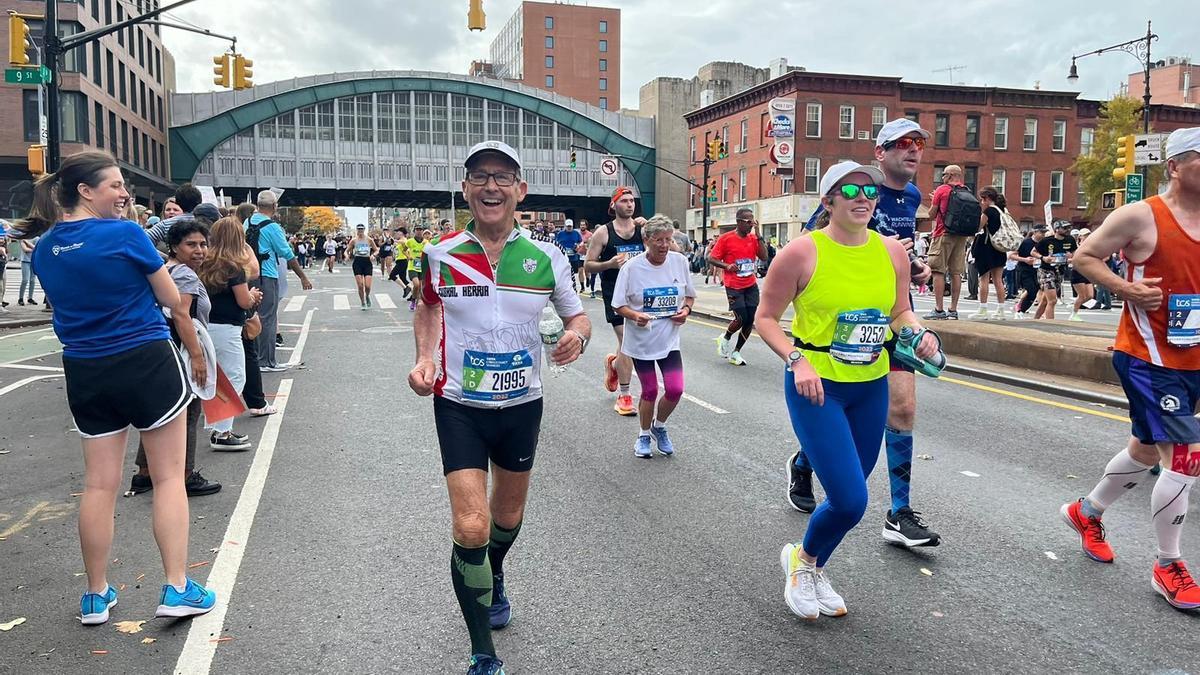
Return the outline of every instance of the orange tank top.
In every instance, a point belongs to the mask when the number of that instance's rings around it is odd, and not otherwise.
[[[1114,349],[1159,366],[1179,370],[1200,371],[1200,239],[1193,238],[1185,231],[1161,197],[1155,196],[1145,200],[1152,210],[1157,236],[1156,248],[1146,260],[1138,264],[1128,262],[1126,279],[1132,282],[1158,277],[1162,277],[1163,304],[1153,312],[1137,308],[1126,301],[1119,326]]]

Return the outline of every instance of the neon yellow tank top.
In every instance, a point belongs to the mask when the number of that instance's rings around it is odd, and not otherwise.
[[[793,301],[795,316],[792,325],[792,335],[811,345],[830,348],[829,352],[800,348],[821,378],[837,382],[866,382],[886,376],[889,370],[889,357],[882,344],[891,336],[890,315],[896,301],[896,275],[892,261],[884,243],[877,233],[869,230],[867,243],[859,246],[846,246],[833,241],[822,230],[811,232],[817,255],[816,266],[807,286]]]

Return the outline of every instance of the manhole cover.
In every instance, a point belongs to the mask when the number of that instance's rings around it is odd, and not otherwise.
[[[376,334],[399,333],[404,333],[411,332],[412,328],[408,326],[378,326],[362,329],[361,332],[365,333]]]

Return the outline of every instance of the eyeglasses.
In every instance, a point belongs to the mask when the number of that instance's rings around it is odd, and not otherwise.
[[[889,142],[883,145],[884,150],[889,150],[894,147],[899,149],[905,151],[915,146],[919,150],[923,150],[926,145],[926,140],[922,138],[903,137]]]
[[[469,171],[466,176],[466,180],[469,184],[482,187],[487,185],[489,179],[493,179],[498,187],[512,187],[519,179],[519,174],[512,172],[501,172],[491,173],[483,171]]]
[[[873,184],[864,185],[850,184],[846,184],[837,188],[841,195],[847,199],[855,199],[859,196],[860,192],[869,200],[874,200],[878,198],[878,186]]]

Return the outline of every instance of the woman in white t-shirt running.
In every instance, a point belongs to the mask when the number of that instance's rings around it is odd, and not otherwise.
[[[690,315],[696,295],[687,258],[671,249],[675,227],[670,219],[660,214],[646,221],[642,233],[646,248],[645,254],[634,258],[621,267],[615,286],[612,305],[615,312],[624,317],[626,328],[621,350],[632,359],[641,387],[639,406],[640,432],[633,453],[639,458],[651,458],[651,435],[661,454],[668,456],[675,452],[664,424],[683,395],[684,381],[679,335],[680,329]],[[656,364],[663,377],[664,394],[659,400]]]

